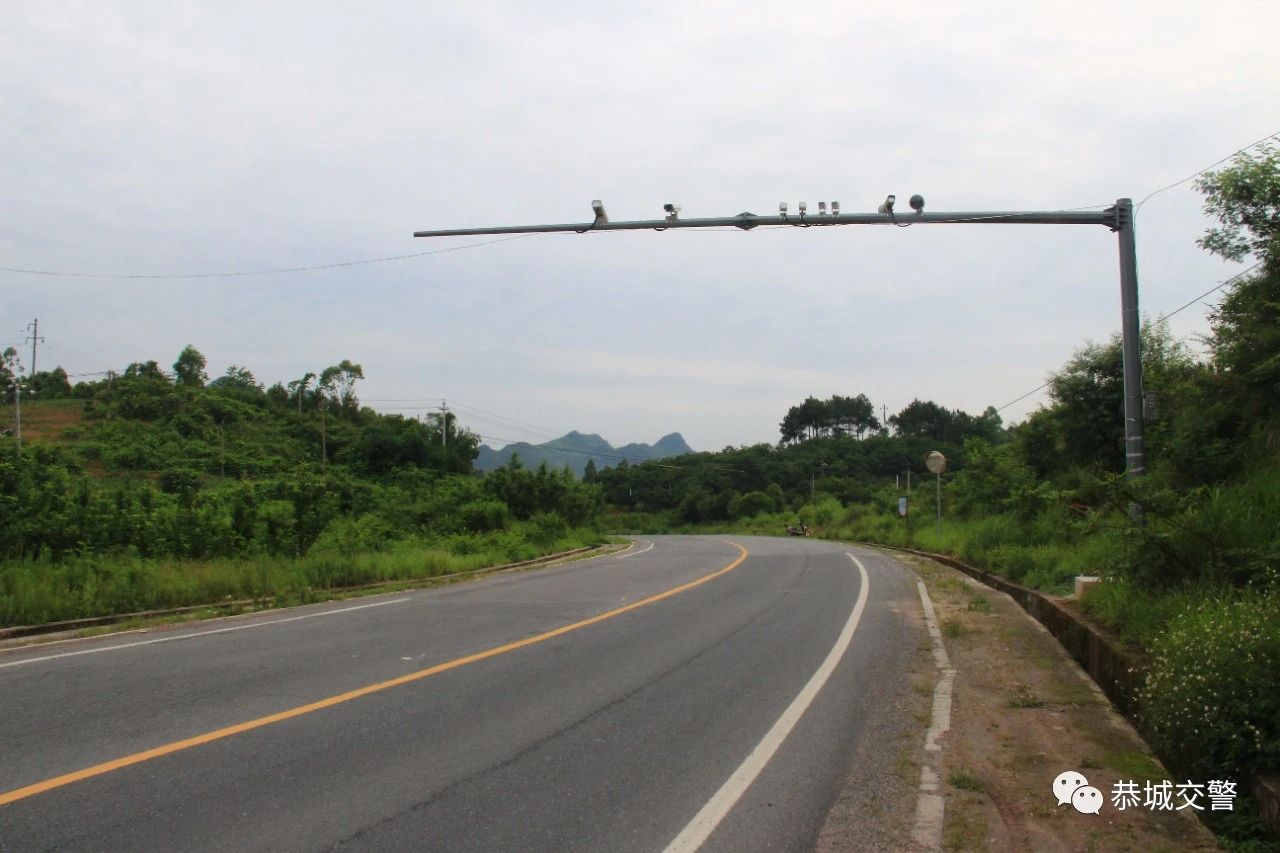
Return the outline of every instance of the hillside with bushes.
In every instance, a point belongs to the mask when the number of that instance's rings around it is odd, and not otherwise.
[[[37,374],[24,384],[27,421],[39,425],[18,452],[17,435],[0,436],[0,626],[247,598],[305,598],[329,589],[371,581],[421,577],[523,559],[602,540],[594,527],[601,504],[598,487],[581,483],[565,470],[523,468],[518,459],[482,477],[471,471],[479,440],[449,417],[425,423],[360,407],[355,388],[364,371],[348,360],[290,383],[265,388],[242,366],[209,382],[199,350],[187,346],[168,372],[153,361],[131,364],[114,376],[71,386],[62,370]],[[10,377],[17,373],[16,354],[9,350],[0,368]]]

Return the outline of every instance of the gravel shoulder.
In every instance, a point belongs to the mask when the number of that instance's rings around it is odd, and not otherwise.
[[[955,570],[918,556],[894,553],[894,558],[925,581],[955,676],[949,732],[942,736],[941,784],[945,805],[941,849],[959,851],[1176,851],[1220,849],[1213,835],[1190,811],[1156,811],[1142,806],[1118,810],[1110,800],[1115,782],[1122,780],[1183,782],[1172,778],[1133,728],[1049,633],[1008,597]],[[930,695],[938,679],[938,670],[922,667],[901,679],[914,698],[901,704],[912,734],[905,734],[902,719],[884,733],[898,754],[892,779],[886,780],[885,791],[914,804],[924,755],[924,730],[929,724]],[[900,805],[837,801],[818,849],[824,851],[863,849],[844,840],[835,828],[877,808],[911,833],[911,816]],[[1051,788],[1056,777],[1069,769],[1086,775],[1089,784],[1102,792],[1103,806],[1098,814],[1083,814],[1068,804],[1059,806]],[[922,608],[903,599],[904,614],[923,623]],[[906,843],[893,849],[933,849]]]

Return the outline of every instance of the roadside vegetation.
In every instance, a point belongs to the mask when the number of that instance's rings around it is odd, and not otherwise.
[[[1048,403],[1007,430],[993,408],[976,417],[918,400],[881,424],[866,397],[807,399],[784,416],[779,445],[742,448],[599,472],[616,530],[729,530],[776,535],[803,522],[816,535],[944,552],[1030,587],[1066,595],[1076,575],[1097,575],[1105,579],[1079,605],[1145,655],[1150,665],[1139,712],[1144,731],[1175,772],[1241,780],[1280,769],[1280,151],[1264,146],[1198,181],[1212,225],[1198,243],[1230,261],[1257,261],[1222,290],[1208,336],[1198,342],[1177,341],[1160,322],[1146,322],[1142,331],[1143,381],[1147,413],[1148,476],[1133,481],[1124,476],[1122,368],[1119,338],[1085,345],[1048,382]],[[930,450],[942,451],[951,464],[942,478],[942,523],[935,521],[935,480],[922,463]],[[1234,839],[1259,837],[1245,810],[1216,825]],[[913,485],[908,517],[897,514],[910,469]]]
[[[353,389],[363,370],[349,360],[291,383],[263,388],[246,368],[232,367],[225,376],[207,382],[203,355],[187,346],[168,373],[154,362],[136,363],[100,381],[71,386],[60,369],[26,379],[23,407],[37,426],[18,455],[15,437],[0,437],[0,627],[242,599],[306,600],[333,589],[375,581],[429,577],[519,560],[604,541],[595,528],[602,501],[597,487],[579,482],[567,471],[524,469],[517,460],[483,477],[470,473],[479,440],[450,419],[425,423],[362,408]],[[0,364],[0,387],[8,388],[18,364],[11,349]]]
[[[13,437],[0,436],[0,626],[245,598],[302,600],[345,585],[447,574],[603,541],[600,531],[651,532],[729,530],[776,535],[804,523],[816,535],[944,552],[1033,588],[1065,594],[1078,574],[1104,578],[1079,606],[1148,657],[1139,722],[1174,772],[1241,780],[1280,769],[1280,152],[1265,145],[1198,181],[1213,223],[1199,243],[1229,260],[1258,262],[1223,288],[1204,341],[1179,341],[1159,322],[1144,323],[1142,342],[1149,473],[1136,481],[1124,477],[1122,368],[1119,339],[1084,345],[1048,382],[1048,402],[1020,424],[1006,428],[994,407],[975,415],[918,399],[890,416],[864,395],[804,399],[782,416],[779,442],[606,468],[588,466],[581,482],[566,470],[524,469],[518,461],[482,476],[471,471],[479,439],[447,418],[421,421],[364,409],[354,391],[363,369],[349,360],[267,389],[243,366],[209,382],[202,354],[187,346],[168,372],[153,361],[135,363],[101,380],[72,385],[61,368],[25,378],[23,406],[35,428],[19,456]],[[950,461],[941,481],[941,524],[935,520],[935,481],[922,462],[935,449]],[[0,357],[0,387],[10,403],[19,359],[12,349]],[[1238,814],[1226,828],[1235,838],[1257,834]],[[897,512],[910,483],[909,514]]]

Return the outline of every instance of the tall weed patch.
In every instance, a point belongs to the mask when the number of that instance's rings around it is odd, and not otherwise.
[[[1280,593],[1274,585],[1269,592],[1250,595],[1229,593],[1202,600],[1183,609],[1153,642],[1153,664],[1141,693],[1142,719],[1163,754],[1180,756],[1188,772],[1207,778],[1225,774],[1237,777],[1280,768],[1280,622]]]

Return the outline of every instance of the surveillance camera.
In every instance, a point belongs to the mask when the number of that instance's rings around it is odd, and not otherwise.
[[[779,212],[781,216],[786,216],[788,209],[788,203],[784,201],[779,203]]]
[[[807,203],[804,201],[800,201],[798,204],[799,213],[804,214],[807,210]]]
[[[664,212],[666,212],[668,221],[675,221],[682,209],[679,205],[672,203],[667,203],[663,205]]]
[[[882,214],[892,214],[896,200],[896,195],[890,194],[878,209],[878,212]]]
[[[593,200],[591,205],[595,215],[595,219],[597,223],[608,223],[608,217],[601,200]]]
[[[825,216],[827,212],[827,206],[825,201],[819,201],[818,203],[820,216]]]
[[[839,201],[831,201],[831,213],[834,217],[839,215]]]
[[[911,208],[918,214],[924,213],[925,201],[922,195],[916,194],[910,197],[909,202]]]

